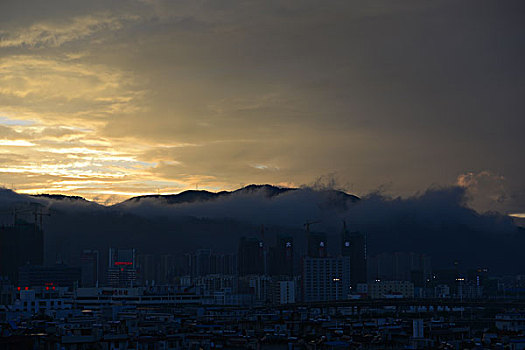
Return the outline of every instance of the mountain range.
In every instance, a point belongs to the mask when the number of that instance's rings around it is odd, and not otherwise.
[[[189,190],[176,194],[153,194],[137,196],[132,197],[122,202],[111,205],[116,208],[133,204],[134,205],[145,201],[171,205],[188,203],[203,202],[226,198],[232,196],[241,195],[261,195],[267,198],[272,198],[287,192],[299,190],[295,188],[280,187],[267,184],[260,185],[252,184],[232,191],[228,191],[212,192],[204,190]],[[39,199],[49,199],[57,201],[78,201],[95,203],[79,196],[70,196],[58,194],[38,194],[30,196]],[[331,194],[333,198],[343,202],[349,201],[354,202],[358,201],[359,197],[340,190],[327,189],[323,191]]]
[[[201,248],[211,248],[218,252],[236,252],[240,236],[262,237],[271,246],[278,235],[284,234],[293,236],[298,259],[306,247],[305,223],[315,221],[310,230],[328,234],[328,252],[337,256],[341,240],[339,234],[345,221],[349,229],[366,233],[368,254],[372,255],[384,252],[408,251],[429,254],[432,258],[433,266],[439,268],[451,267],[454,261],[461,261],[465,266],[476,267],[481,266],[504,272],[525,272],[525,261],[521,257],[521,250],[525,243],[525,230],[518,228],[510,217],[497,213],[479,213],[468,207],[468,198],[463,187],[433,188],[410,197],[389,197],[375,192],[360,198],[335,189],[285,188],[268,185],[251,185],[232,191],[211,192],[205,191],[186,191],[178,194],[137,196],[111,206],[104,206],[77,196],[43,195],[27,196],[8,190],[0,190],[0,224],[9,225],[13,222],[13,208],[39,207],[51,215],[43,217],[46,263],[53,263],[57,256],[71,264],[77,264],[81,250],[95,248],[105,253],[109,247],[137,248],[140,252],[150,254],[180,254]],[[29,209],[17,217],[33,223],[34,217]]]

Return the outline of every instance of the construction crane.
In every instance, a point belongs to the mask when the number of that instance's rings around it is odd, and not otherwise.
[[[14,208],[0,212],[1,213],[8,213],[13,215],[13,225],[17,224],[19,214],[24,214],[26,213],[33,214],[34,220],[35,230],[38,228],[42,229],[43,225],[43,216],[50,216],[49,212],[43,212],[43,206],[39,204],[35,203],[30,203],[29,207],[18,208]]]
[[[309,234],[310,232],[310,225],[317,224],[317,223],[321,223],[321,221],[319,220],[315,221],[307,221],[304,225],[305,228],[307,233]]]

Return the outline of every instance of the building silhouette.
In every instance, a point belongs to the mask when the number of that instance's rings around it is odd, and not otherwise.
[[[135,256],[135,249],[130,249],[110,248],[109,251],[107,278],[108,285],[112,287],[129,287],[135,285],[137,280],[137,274]]]
[[[315,258],[322,258],[327,257],[327,238],[325,233],[313,232],[307,232],[308,245],[308,249],[307,253],[308,257]]]
[[[238,272],[240,276],[251,275],[261,275],[265,274],[265,256],[264,245],[262,241],[256,238],[241,237],[239,242],[238,255]]]
[[[176,262],[176,256],[169,254],[165,254],[160,256],[160,265],[159,274],[158,279],[159,277],[159,283],[167,284],[172,282],[172,280],[175,276]]]
[[[236,274],[238,270],[237,265],[237,256],[234,254],[215,254],[211,256],[211,274],[217,274],[232,275]]]
[[[398,281],[409,281],[413,282],[415,286],[422,287],[427,279],[431,278],[432,271],[431,266],[431,259],[428,255],[412,252],[396,252],[392,253],[382,253],[370,258],[368,263],[369,267],[368,279],[371,281],[379,280]],[[454,279],[458,276],[456,272]]]
[[[294,272],[294,268],[293,264],[294,254],[293,255],[294,244],[293,237],[289,236],[278,236],[276,239],[276,244],[270,248],[269,257],[269,274],[273,276],[287,276],[292,277]]]
[[[366,235],[359,232],[350,232],[347,228],[345,223],[343,223],[343,229],[341,233],[341,256],[348,257],[350,258],[351,284],[354,289],[359,283],[367,283],[367,252]]]
[[[137,276],[137,280],[143,285],[150,285],[158,282],[159,277],[160,273],[159,266],[159,262],[156,256],[152,254],[138,254],[136,258],[137,262],[137,268],[136,266]]]
[[[0,227],[0,275],[8,278],[15,286],[18,282],[18,269],[26,264],[39,265],[43,265],[43,251],[44,247],[43,234],[41,227],[36,223],[31,223],[18,219],[13,226],[8,226]]]
[[[330,301],[348,299],[350,292],[350,257],[327,257],[319,258],[305,257],[303,260],[302,272],[303,292],[303,301],[307,302],[322,301]]]
[[[100,280],[99,277],[100,261],[99,250],[89,249],[83,250],[80,258],[81,276],[81,287],[94,287],[98,285]]]

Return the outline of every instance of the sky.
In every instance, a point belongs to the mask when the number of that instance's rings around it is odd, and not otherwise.
[[[55,193],[78,195],[107,205],[140,194],[180,192],[187,189],[230,190],[252,183],[296,186],[335,181],[338,187],[360,196],[377,190],[395,196],[409,196],[433,187],[459,186],[467,188],[471,206],[479,211],[496,210],[506,213],[525,213],[525,114],[525,24],[525,4],[521,1],[396,1],[389,0],[353,1],[113,0],[74,1],[68,0],[28,1],[0,1],[0,184],[22,193]]]

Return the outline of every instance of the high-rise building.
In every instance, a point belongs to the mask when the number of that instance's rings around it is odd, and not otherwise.
[[[160,270],[159,283],[166,284],[171,283],[176,273],[176,258],[174,255],[167,254],[161,255],[160,260]]]
[[[294,246],[293,241],[293,237],[289,236],[278,236],[275,246],[271,247],[269,257],[269,271],[270,275],[275,276],[293,276],[294,271],[293,268],[293,257],[294,259],[293,250]]]
[[[366,235],[359,232],[352,232],[348,231],[345,223],[341,235],[341,255],[343,256],[350,257],[351,281],[352,288],[354,288],[360,283],[367,283],[367,263],[366,240]]]
[[[184,254],[184,265],[181,272],[181,275],[185,275],[196,276],[196,270],[197,272],[196,265],[196,254],[192,253],[186,253],[188,254]]]
[[[254,274],[255,275],[263,275],[265,272],[265,258],[264,245],[262,241],[256,238],[252,238],[242,237],[239,242],[238,257],[238,271],[241,276]]]
[[[237,257],[233,254],[215,254],[211,256],[211,273],[216,274],[233,275],[237,273],[238,269],[237,268]]]
[[[181,254],[173,256],[174,264],[172,267],[174,276],[186,276],[190,275],[190,268],[189,264],[190,260],[190,254]]]
[[[137,279],[139,279],[141,284],[146,285],[150,285],[154,283],[158,282],[158,274],[159,270],[158,269],[156,256],[149,254],[137,254]]]
[[[137,276],[135,257],[135,249],[128,249],[110,248],[109,252],[107,276],[108,284],[113,287],[128,287],[136,284]]]
[[[81,283],[82,287],[93,287],[97,286],[100,280],[99,277],[99,261],[100,263],[99,254],[98,250],[85,249],[87,250],[83,250],[80,258],[81,274]]]
[[[196,251],[195,268],[195,275],[199,276],[203,276],[207,275],[211,273],[211,262],[212,258],[211,249],[199,249]]]
[[[173,276],[177,275],[204,276],[211,274],[218,274],[233,275],[238,273],[237,256],[234,254],[216,254],[210,249],[197,249],[194,253],[186,254],[184,256],[183,263],[178,263],[171,269],[173,270],[172,274]],[[259,255],[259,241],[253,246]],[[249,243],[244,243],[243,250],[249,249]]]
[[[351,256],[352,254],[351,236],[349,231],[347,229],[346,224],[347,223],[343,222],[343,229],[341,233],[341,256]]]
[[[330,301],[347,299],[350,292],[350,257],[331,257],[319,258],[305,257],[303,260],[302,280],[303,284],[303,299],[305,302],[318,301]]]
[[[215,264],[214,257],[212,256],[211,249],[198,249],[193,253],[186,255],[187,259],[187,263],[188,271],[189,275],[194,276],[204,276],[212,273],[212,268]]]
[[[311,232],[307,232],[308,246],[308,257],[317,258],[323,258],[327,256],[327,238],[325,233]]]
[[[18,271],[19,267],[29,264],[34,265],[43,265],[43,232],[40,226],[35,223],[28,223],[21,220],[17,220],[14,226],[0,227],[0,276],[6,276],[13,284],[17,284],[18,280]]]

